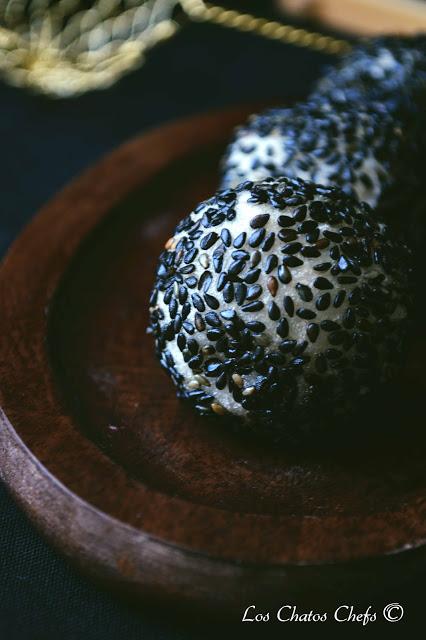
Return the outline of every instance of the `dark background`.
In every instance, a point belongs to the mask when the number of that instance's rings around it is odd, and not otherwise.
[[[142,68],[123,79],[111,89],[68,100],[52,100],[0,84],[0,254],[4,253],[24,225],[45,201],[73,177],[123,141],[161,123],[191,114],[235,104],[276,98],[278,102],[292,96],[303,96],[330,58],[308,51],[210,25],[191,25],[185,27],[177,36],[152,52]],[[156,639],[171,640],[206,637],[206,627],[194,631],[175,621],[167,613],[129,605],[100,590],[75,573],[40,537],[8,494],[4,486],[0,484],[0,640],[69,640]],[[424,591],[421,583],[384,596],[384,602],[398,601],[406,607],[408,620],[414,621],[421,609],[420,597],[415,597],[416,590]],[[269,2],[260,3],[263,14],[270,12]],[[233,2],[256,10],[254,2]],[[285,626],[281,631],[281,638],[290,631]],[[312,633],[317,631],[316,625],[310,625]],[[255,630],[263,635],[265,628]]]

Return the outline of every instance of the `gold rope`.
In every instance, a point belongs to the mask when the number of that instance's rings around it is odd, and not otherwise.
[[[351,49],[348,42],[313,32],[231,10],[199,0],[96,0],[88,10],[80,0],[60,0],[56,2],[49,0],[0,0],[0,75],[12,85],[29,88],[53,97],[67,97],[110,86],[126,73],[142,64],[146,53],[150,48],[173,35],[180,26],[174,17],[175,8],[180,6],[188,19],[199,22],[212,22],[226,27],[248,32],[279,41],[328,53],[341,54]]]
[[[194,20],[216,23],[226,27],[253,33],[267,38],[302,47],[331,54],[341,54],[349,52],[352,46],[346,41],[303,29],[294,27],[275,21],[271,21],[248,14],[228,9],[199,0],[181,0],[181,5],[189,17]]]

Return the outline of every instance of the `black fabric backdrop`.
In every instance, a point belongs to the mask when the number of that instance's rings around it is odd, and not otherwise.
[[[271,98],[284,99],[303,95],[329,58],[307,51],[208,25],[188,26],[173,39],[152,52],[143,68],[123,79],[111,89],[70,100],[51,100],[0,84],[0,254],[5,251],[24,225],[44,202],[69,180],[118,144],[132,136],[166,121],[190,114],[232,104]],[[4,486],[0,485],[0,640],[48,640],[55,638],[66,640],[102,640],[143,638],[171,640],[206,637],[206,630],[192,631],[169,620],[167,613],[132,607],[103,592],[81,577],[45,543],[12,500]],[[408,592],[404,586],[399,593],[392,592],[390,601],[408,602]],[[420,609],[420,603],[411,596],[410,619]]]

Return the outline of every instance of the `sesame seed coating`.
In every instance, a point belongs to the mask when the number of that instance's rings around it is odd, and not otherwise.
[[[337,66],[332,67],[318,83],[315,92],[326,96],[339,105],[370,102],[376,102],[376,108],[397,114],[412,114],[420,110],[420,104],[424,102],[426,90],[426,35],[414,37],[382,37],[367,40],[354,47],[351,52],[343,57]]]
[[[410,298],[410,253],[404,244],[394,239],[387,227],[373,215],[368,205],[360,203],[338,189],[286,178],[269,178],[258,183],[247,182],[234,189],[223,190],[201,204],[178,224],[171,244],[160,256],[150,310],[151,327],[160,361],[177,387],[179,396],[189,400],[202,415],[234,415],[244,424],[277,425],[281,432],[319,410],[330,415],[338,414],[357,404],[357,399],[394,375],[403,352]],[[210,266],[220,256],[220,271],[204,267],[195,252],[192,264],[183,260],[188,251],[199,250],[204,237],[209,237],[204,250]],[[275,241],[262,250],[250,244],[251,235],[260,231]],[[303,249],[311,245],[306,238],[306,228],[318,232],[317,253],[305,256]],[[193,266],[191,287],[183,269]],[[282,239],[278,236],[281,229],[294,232]],[[251,257],[261,255],[253,268]],[[236,250],[229,238],[238,239]]]
[[[390,114],[378,112],[367,105],[336,107],[324,98],[317,98],[291,108],[273,109],[250,118],[248,124],[238,129],[222,163],[223,175],[222,187],[234,187],[245,180],[258,181],[270,176],[277,177],[283,175],[293,178],[298,178],[329,186],[335,186],[375,207],[392,186],[403,167],[417,156],[418,137],[415,125],[406,126]],[[299,213],[299,220],[303,222],[303,208]],[[253,233],[254,241],[261,236]]]
[[[222,164],[223,187],[234,187],[245,180],[258,181],[269,176],[299,178],[328,186],[336,186],[372,206],[380,208],[380,215],[389,220],[419,247],[426,235],[423,210],[418,204],[423,192],[423,171],[426,142],[426,35],[409,38],[388,37],[369,40],[358,45],[323,77],[307,101],[290,108],[275,108],[250,118],[247,124],[237,129]],[[306,230],[306,239],[314,246],[318,239],[315,230]],[[306,256],[316,251],[316,246],[306,248]],[[400,215],[408,209],[411,215]]]

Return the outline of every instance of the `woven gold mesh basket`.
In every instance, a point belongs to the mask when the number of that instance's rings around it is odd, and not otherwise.
[[[328,36],[231,10],[200,0],[98,0],[91,2],[75,0],[0,0],[0,77],[15,86],[27,87],[50,96],[63,98],[78,95],[89,90],[107,88],[125,73],[141,65],[147,51],[155,45],[173,35],[179,27],[176,17],[176,13],[198,22],[211,22],[230,28],[253,33],[276,40],[331,53],[340,53],[348,50],[349,43]]]
[[[61,0],[54,2],[47,0],[9,0],[5,2],[0,0],[0,72],[7,81],[17,86],[29,86],[48,94],[63,97],[79,94],[91,89],[108,87],[124,73],[140,65],[147,50],[155,44],[171,36],[178,27],[172,16],[178,0],[98,0],[89,4],[78,0]]]

